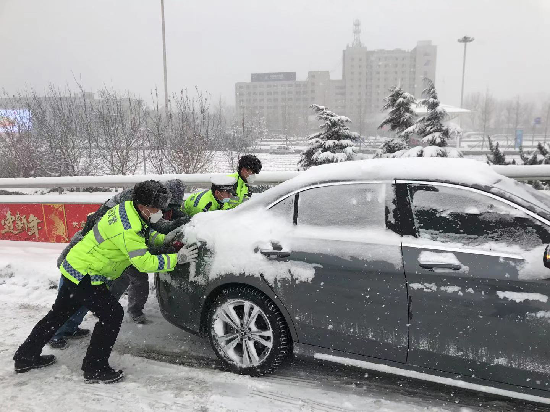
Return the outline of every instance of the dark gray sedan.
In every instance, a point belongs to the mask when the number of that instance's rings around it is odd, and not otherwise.
[[[234,372],[255,375],[269,373],[294,352],[323,360],[362,367],[507,395],[550,397],[550,281],[550,271],[543,266],[543,252],[550,239],[550,196],[498,174],[483,163],[465,159],[413,158],[409,159],[377,159],[316,167],[263,193],[254,195],[251,200],[233,210],[198,214],[186,228],[186,239],[202,244],[199,262],[156,276],[158,298],[164,318],[187,331],[207,336],[220,359]]]

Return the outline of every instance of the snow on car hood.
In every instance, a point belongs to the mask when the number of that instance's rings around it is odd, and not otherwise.
[[[208,274],[209,280],[227,274],[240,274],[256,276],[262,275],[270,284],[276,279],[287,278],[298,282],[311,280],[315,273],[315,265],[302,262],[271,260],[258,252],[262,249],[272,250],[273,246],[272,242],[279,243],[284,250],[288,245],[280,242],[292,228],[292,224],[264,210],[256,210],[246,214],[246,217],[234,210],[227,211],[216,211],[198,214],[184,228],[184,238],[186,243],[206,242],[213,255]]]

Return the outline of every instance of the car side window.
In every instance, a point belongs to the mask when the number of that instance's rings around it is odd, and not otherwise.
[[[273,214],[284,219],[291,224],[293,222],[294,208],[294,200],[296,196],[292,195],[280,201],[274,205],[269,209]]]
[[[493,250],[494,246],[518,246],[527,251],[550,242],[549,230],[546,226],[526,213],[506,203],[480,193],[462,188],[433,185],[410,185],[409,192],[415,223],[419,237],[435,241],[459,244],[471,247],[480,247],[487,250]]]
[[[297,224],[302,225],[361,229],[366,227],[385,228],[385,197],[386,185],[377,183],[339,184],[307,189],[299,193]]]

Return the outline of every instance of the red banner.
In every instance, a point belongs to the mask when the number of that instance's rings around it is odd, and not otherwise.
[[[99,208],[100,204],[27,204],[5,203],[0,205],[0,240],[15,240],[59,243],[68,242],[73,235],[84,226],[88,214],[94,212]]]

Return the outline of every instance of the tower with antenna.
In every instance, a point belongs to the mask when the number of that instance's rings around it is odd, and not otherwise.
[[[353,23],[354,26],[353,31],[354,38],[353,40],[352,47],[362,47],[361,38],[361,23],[359,19],[355,19]]]

